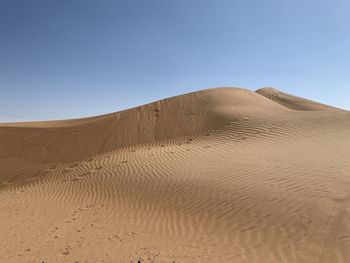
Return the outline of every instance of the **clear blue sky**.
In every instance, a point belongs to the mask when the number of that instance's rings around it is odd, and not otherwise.
[[[120,110],[167,97],[205,88],[221,86],[239,86],[254,90],[264,86],[273,86],[284,91],[340,107],[350,109],[350,1],[346,0],[179,0],[94,0],[0,0],[0,121],[37,120],[69,118],[101,114]]]

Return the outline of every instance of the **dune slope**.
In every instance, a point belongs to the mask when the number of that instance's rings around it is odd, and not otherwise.
[[[181,95],[117,113],[77,120],[28,123],[0,123],[0,214],[2,221],[0,228],[0,262],[310,262],[346,262],[350,257],[350,141],[350,112],[293,99],[286,104],[266,95],[266,89],[255,92],[234,88],[218,88]]]

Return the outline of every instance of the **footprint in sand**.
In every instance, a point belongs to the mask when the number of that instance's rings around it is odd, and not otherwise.
[[[74,163],[76,164],[73,164],[69,166],[66,168],[64,169],[66,170],[70,170],[75,168],[79,166],[79,163]]]
[[[72,250],[72,247],[70,245],[66,245],[66,246],[63,252],[61,253],[64,255],[69,255],[71,250]]]

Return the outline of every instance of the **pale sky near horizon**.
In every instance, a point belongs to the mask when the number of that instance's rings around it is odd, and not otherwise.
[[[72,118],[96,115],[122,110],[164,98],[210,87],[230,86],[248,88],[254,90],[266,86],[272,86],[289,93],[350,110],[350,0],[218,0],[214,1],[192,0],[101,0],[0,0],[0,121],[22,121]]]

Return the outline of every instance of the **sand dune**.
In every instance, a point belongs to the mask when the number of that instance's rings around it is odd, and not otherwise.
[[[257,93],[266,97],[288,108],[295,110],[312,111],[335,110],[341,110],[336,108],[323,104],[306,99],[289,94],[285,93],[273,88],[263,88],[256,91]]]
[[[0,215],[2,219],[1,229],[0,262],[247,262],[348,262],[350,257],[350,113],[345,111],[266,88],[254,92],[236,88],[217,88],[181,95],[120,112],[90,118],[62,121],[0,124]]]

